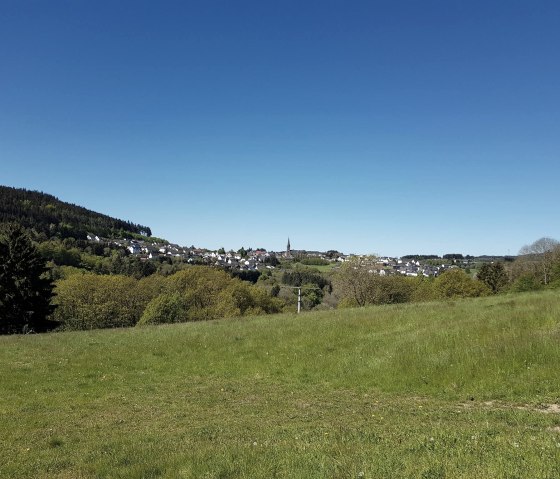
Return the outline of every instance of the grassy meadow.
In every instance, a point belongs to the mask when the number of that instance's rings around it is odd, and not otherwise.
[[[540,293],[511,295],[447,302],[388,306],[151,327],[37,335],[0,337],[0,478],[454,478],[558,479],[560,475],[560,294],[554,290]]]

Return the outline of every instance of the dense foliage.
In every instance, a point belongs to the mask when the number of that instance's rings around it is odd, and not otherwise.
[[[187,312],[188,306],[184,297],[179,292],[172,292],[168,293],[163,293],[153,299],[148,304],[137,324],[138,326],[149,325],[175,323],[185,322],[187,319]]]
[[[459,268],[454,268],[447,271],[435,278],[426,278],[421,275],[417,277],[407,277],[400,275],[383,276],[371,273],[358,259],[354,260],[346,262],[334,276],[333,281],[334,291],[340,301],[339,307],[363,306],[374,304],[389,304],[456,298],[475,297],[489,295],[491,290],[484,283],[473,278]]]
[[[88,233],[106,237],[122,237],[125,233],[151,236],[151,228],[103,215],[73,204],[66,203],[51,195],[40,192],[3,186],[0,186],[0,223],[14,222],[16,221],[26,228],[31,229],[48,239],[55,236],[62,238],[72,237],[78,239],[85,239]]]
[[[121,275],[101,275],[77,273],[57,282],[56,291],[56,302],[59,306],[54,315],[64,329],[71,330],[119,327],[127,327],[136,325],[155,324],[207,320],[219,318],[281,312],[283,303],[260,288],[232,277],[227,272],[213,268],[201,266],[193,266],[167,277],[156,274],[139,280]]]
[[[75,274],[68,278],[58,281],[56,287],[58,309],[54,312],[54,318],[61,323],[62,327],[67,330],[121,327],[134,326],[140,317],[146,304],[149,300],[139,287],[138,281],[130,277],[115,275]]]
[[[53,238],[38,244],[38,249],[42,257],[52,265],[54,277],[58,276],[60,267],[69,266],[76,267],[99,274],[119,274],[131,276],[138,278],[145,277],[159,271],[163,274],[170,274],[176,271],[176,265],[171,266],[172,259],[163,257],[157,261],[144,261],[140,257],[131,255],[125,247],[112,244],[91,242],[66,238],[62,240],[58,238]]]
[[[461,269],[451,269],[442,274],[435,279],[433,284],[435,296],[438,299],[476,297],[488,295],[491,291],[484,283],[471,277]]]
[[[52,283],[45,274],[47,269],[43,260],[27,234],[22,227],[17,224],[5,224],[0,231],[0,334],[19,333],[29,331],[44,331],[54,326],[47,318],[54,308],[51,304],[52,292]]]
[[[484,263],[481,267],[476,277],[481,281],[495,293],[502,291],[506,286],[508,282],[508,277],[504,267],[503,263],[499,262],[493,263]]]
[[[299,269],[293,270],[285,271],[282,276],[282,283],[288,285],[292,286],[299,287],[305,284],[313,284],[319,288],[323,288],[329,285],[329,281],[325,277],[315,270]]]

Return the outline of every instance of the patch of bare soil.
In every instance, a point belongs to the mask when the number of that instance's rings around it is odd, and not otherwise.
[[[545,405],[547,406],[543,409],[540,409],[540,413],[541,412],[549,414],[560,414],[560,405],[558,404],[552,404],[550,405]]]
[[[465,408],[470,408],[482,405],[483,407],[491,409],[516,409],[521,410],[538,412],[546,414],[560,414],[560,404],[543,404],[535,406],[536,405],[517,405],[502,403],[495,401],[486,401],[481,404],[476,402],[466,402],[459,405]]]

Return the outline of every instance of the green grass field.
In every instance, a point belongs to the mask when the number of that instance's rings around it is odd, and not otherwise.
[[[453,478],[556,479],[560,477],[560,297],[555,290],[541,293],[493,297],[471,300],[273,316],[133,329],[0,337],[0,478],[17,478]]]
[[[336,269],[337,268],[339,268],[340,264],[334,263],[330,263],[332,264],[324,265],[313,265],[309,266],[309,268],[313,268],[323,273],[329,273]]]

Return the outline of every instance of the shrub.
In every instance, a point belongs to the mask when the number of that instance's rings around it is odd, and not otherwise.
[[[259,287],[253,286],[231,276],[224,271],[206,267],[194,267],[179,272],[167,279],[168,290],[180,293],[184,299],[187,310],[187,317],[189,321],[205,320],[226,317],[241,316],[251,314],[273,313],[281,311],[282,301],[272,297]]]
[[[360,259],[355,259],[346,263],[335,273],[334,280],[335,292],[341,301],[340,307],[362,306],[370,304],[391,304],[408,302],[412,300],[416,282],[416,279],[408,278],[400,275],[382,276],[373,273],[369,271],[369,266],[362,264]]]
[[[56,283],[56,295],[55,302],[59,305],[52,317],[61,323],[63,329],[76,330],[133,326],[138,322],[145,306],[146,301],[138,287],[138,281],[132,278],[124,276],[102,276],[91,274],[75,274]]]
[[[64,329],[70,330],[121,327],[139,325],[214,319],[226,317],[279,312],[283,306],[283,302],[279,299],[271,297],[266,291],[235,278],[223,271],[208,267],[196,266],[180,271],[169,277],[165,277],[157,274],[138,280],[130,277],[115,275],[111,276],[100,276],[93,274],[74,274],[56,282],[56,301],[59,306],[54,318],[61,322]]]
[[[416,302],[431,301],[438,298],[434,287],[435,279],[431,277],[431,278],[420,276],[414,281],[414,290],[411,297],[411,301]]]
[[[162,324],[180,322],[186,321],[187,317],[187,306],[185,300],[178,292],[172,293],[163,293],[151,300],[146,307],[137,325],[138,326],[153,324]]]
[[[442,299],[451,298],[461,298],[485,296],[492,292],[486,285],[479,281],[475,280],[470,277],[463,271],[459,269],[451,269],[440,275],[434,282],[434,289],[437,297]]]
[[[542,285],[540,281],[532,275],[527,274],[521,276],[515,280],[511,287],[511,291],[517,292],[521,292],[534,291],[542,289]]]

